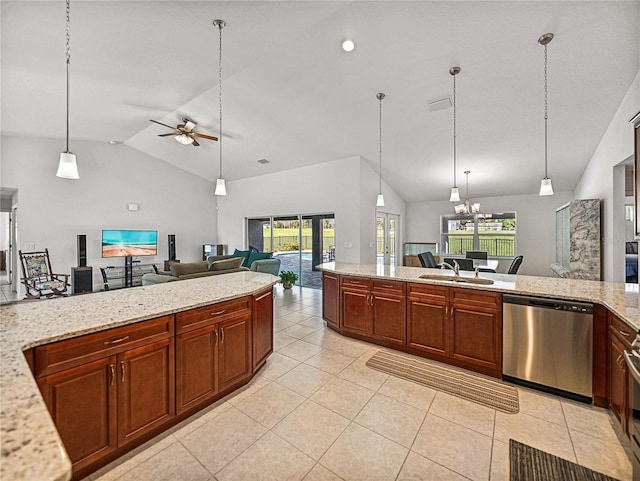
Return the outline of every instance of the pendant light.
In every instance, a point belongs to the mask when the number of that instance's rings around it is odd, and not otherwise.
[[[457,156],[456,147],[456,81],[455,76],[460,73],[461,69],[459,66],[454,66],[448,71],[453,78],[453,168],[454,166],[453,173],[453,186],[451,189],[450,198],[450,202],[459,202],[460,200],[459,190],[457,186],[456,177],[456,154]]]
[[[548,135],[547,132],[548,110],[548,90],[547,83],[548,85],[547,70],[547,46],[554,37],[553,33],[546,33],[538,39],[539,45],[544,46],[544,127],[544,146],[545,174],[541,182],[539,194],[541,196],[554,195],[551,179],[548,177],[547,166],[548,161],[547,156]]]
[[[381,176],[382,166],[382,106],[381,108],[382,101],[385,97],[385,93],[379,93],[375,96],[379,101],[379,192],[377,198],[376,207],[384,207],[384,198],[382,192],[382,180]]]
[[[475,203],[471,204],[469,199],[468,186],[468,176],[471,172],[467,170],[464,173],[466,177],[465,181],[466,183],[466,197],[464,202],[460,204],[454,206],[456,214],[462,214],[466,215],[479,213],[480,207],[480,203]]]
[[[213,21],[213,25],[219,28],[219,70],[218,74],[219,86],[219,177],[216,182],[216,186],[214,194],[217,195],[223,196],[227,195],[226,190],[225,182],[222,171],[222,142],[223,138],[222,133],[222,29],[226,26],[226,22],[224,20],[216,19]]]
[[[56,175],[58,177],[69,179],[79,179],[79,177],[76,160],[76,155],[69,151],[69,126],[70,122],[69,105],[69,75],[70,53],[70,0],[66,0],[66,150],[60,154],[59,164]]]

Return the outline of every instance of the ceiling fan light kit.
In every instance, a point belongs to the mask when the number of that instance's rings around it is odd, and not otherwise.
[[[460,200],[459,190],[457,186],[456,177],[456,158],[457,154],[456,147],[456,112],[457,114],[456,105],[456,81],[455,79],[456,75],[460,73],[461,69],[458,65],[450,68],[449,72],[453,79],[453,175],[453,186],[450,193],[450,202],[459,202]]]
[[[548,115],[548,87],[547,64],[547,46],[554,37],[553,33],[546,33],[538,39],[538,44],[544,47],[544,148],[545,174],[541,182],[539,194],[541,196],[548,196],[554,194],[551,180],[548,176],[547,168],[548,162],[547,154],[548,148],[548,135],[547,131]]]
[[[384,197],[382,191],[382,176],[381,178],[382,161],[382,101],[385,97],[385,93],[379,93],[375,95],[379,102],[379,192],[377,196],[376,207],[384,207]]]
[[[69,126],[70,122],[69,103],[69,76],[70,54],[70,0],[66,0],[66,151],[61,153],[60,155],[58,168],[56,174],[57,177],[69,179],[79,179],[79,175],[77,167],[76,155],[69,151]]]

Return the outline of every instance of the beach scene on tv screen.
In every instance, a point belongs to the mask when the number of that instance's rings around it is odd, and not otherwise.
[[[157,254],[157,231],[112,230],[102,230],[102,257],[150,256]]]

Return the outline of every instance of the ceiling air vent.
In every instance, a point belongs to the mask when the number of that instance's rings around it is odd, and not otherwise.
[[[451,97],[442,98],[428,102],[428,109],[433,112],[447,109],[452,107]]]
[[[261,164],[266,164],[271,162],[264,158],[260,159],[256,161]]]

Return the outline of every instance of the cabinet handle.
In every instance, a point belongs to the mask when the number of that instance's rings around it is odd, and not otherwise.
[[[130,336],[126,336],[121,338],[109,341],[105,341],[104,344],[105,345],[110,345],[115,344],[128,340]]]
[[[349,283],[354,284],[362,284],[358,281],[348,281]]]
[[[121,382],[124,382],[125,380],[125,362],[123,361],[122,360],[120,364],[121,366]]]
[[[110,371],[111,377],[110,386],[112,386],[114,385],[115,375],[115,368],[113,364],[110,364],[109,367],[110,367]]]
[[[214,344],[214,346],[217,345],[218,341],[218,331],[216,330],[213,331],[215,335]]]
[[[224,328],[221,328],[221,338],[220,343],[222,344],[224,341]]]
[[[625,337],[629,337],[630,335],[631,334],[627,332],[622,330],[619,330],[619,333]]]
[[[225,309],[215,312],[210,313],[211,316],[215,316],[223,314],[225,311]]]
[[[395,287],[393,285],[383,284],[383,286],[381,287],[387,288],[391,288]]]
[[[448,306],[445,306],[445,319],[448,318]]]

